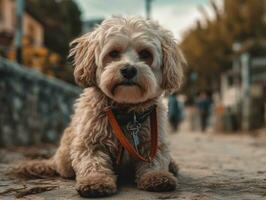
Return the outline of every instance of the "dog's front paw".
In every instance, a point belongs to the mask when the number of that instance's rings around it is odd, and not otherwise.
[[[149,172],[144,174],[139,180],[137,184],[138,184],[138,188],[144,190],[156,192],[171,191],[176,189],[176,185],[177,185],[176,179],[173,175],[173,174],[168,172],[162,171],[152,171],[154,172]]]
[[[80,195],[80,196],[85,197],[100,197],[109,196],[115,193],[116,193],[117,189],[116,182],[116,178],[112,176],[104,175],[93,175],[95,176],[86,177],[86,179],[78,179],[76,185],[76,189]]]

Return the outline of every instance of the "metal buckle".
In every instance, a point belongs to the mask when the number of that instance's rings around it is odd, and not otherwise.
[[[135,112],[133,118],[133,122],[129,122],[127,125],[127,129],[131,135],[131,137],[132,137],[135,149],[138,151],[138,146],[140,142],[139,139],[138,134],[140,130],[141,126],[141,123],[138,122],[136,116]]]

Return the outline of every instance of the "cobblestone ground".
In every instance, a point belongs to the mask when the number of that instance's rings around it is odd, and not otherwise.
[[[166,199],[195,200],[209,200],[213,199],[224,200],[259,200],[266,199],[266,133],[254,136],[239,134],[232,135],[218,134],[214,134],[186,133],[182,133],[170,135],[171,147],[172,153],[180,168],[177,191],[168,193],[155,193],[140,191],[136,189],[133,185],[120,185],[118,194],[106,199],[131,200]],[[0,199],[16,199],[15,195],[26,195],[22,191],[40,192],[44,188],[51,190],[22,197],[22,199],[30,199],[34,200],[43,199],[80,199],[74,188],[74,181],[64,180],[59,178],[46,180],[40,180],[22,181],[11,179],[4,175],[5,171],[13,164],[18,161],[25,158],[44,157],[51,153],[48,149],[52,149],[46,146],[41,148],[21,149],[12,149],[8,150],[4,149],[0,150]]]

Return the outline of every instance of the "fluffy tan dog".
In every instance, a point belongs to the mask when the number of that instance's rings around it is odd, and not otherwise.
[[[161,101],[161,94],[167,90],[177,90],[180,86],[183,74],[182,67],[185,61],[171,33],[163,28],[155,22],[150,20],[145,20],[139,17],[113,17],[106,20],[92,32],[88,33],[73,41],[70,56],[74,58],[75,69],[74,74],[77,83],[86,87],[74,106],[75,110],[71,123],[64,133],[59,147],[56,153],[50,160],[34,161],[19,166],[19,174],[31,177],[41,177],[58,174],[66,178],[76,177],[76,188],[80,195],[86,197],[111,195],[117,191],[117,176],[114,170],[114,161],[117,155],[118,142],[111,128],[104,110],[110,106],[138,113],[143,112],[153,105],[157,105],[159,139],[156,157],[151,163],[135,160],[125,152],[121,165],[131,162],[135,170],[135,180],[139,189],[154,191],[164,191],[176,189],[175,168],[171,161],[168,146],[165,140],[165,127],[166,111]],[[139,151],[146,157],[150,150],[150,131],[149,118],[143,124],[139,133],[140,145]]]

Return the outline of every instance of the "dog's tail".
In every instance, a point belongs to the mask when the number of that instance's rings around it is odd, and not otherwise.
[[[20,178],[24,178],[28,179],[33,178],[43,178],[56,176],[57,174],[56,168],[53,159],[50,159],[46,160],[34,160],[21,163],[17,166],[14,166],[9,172],[9,174]]]

